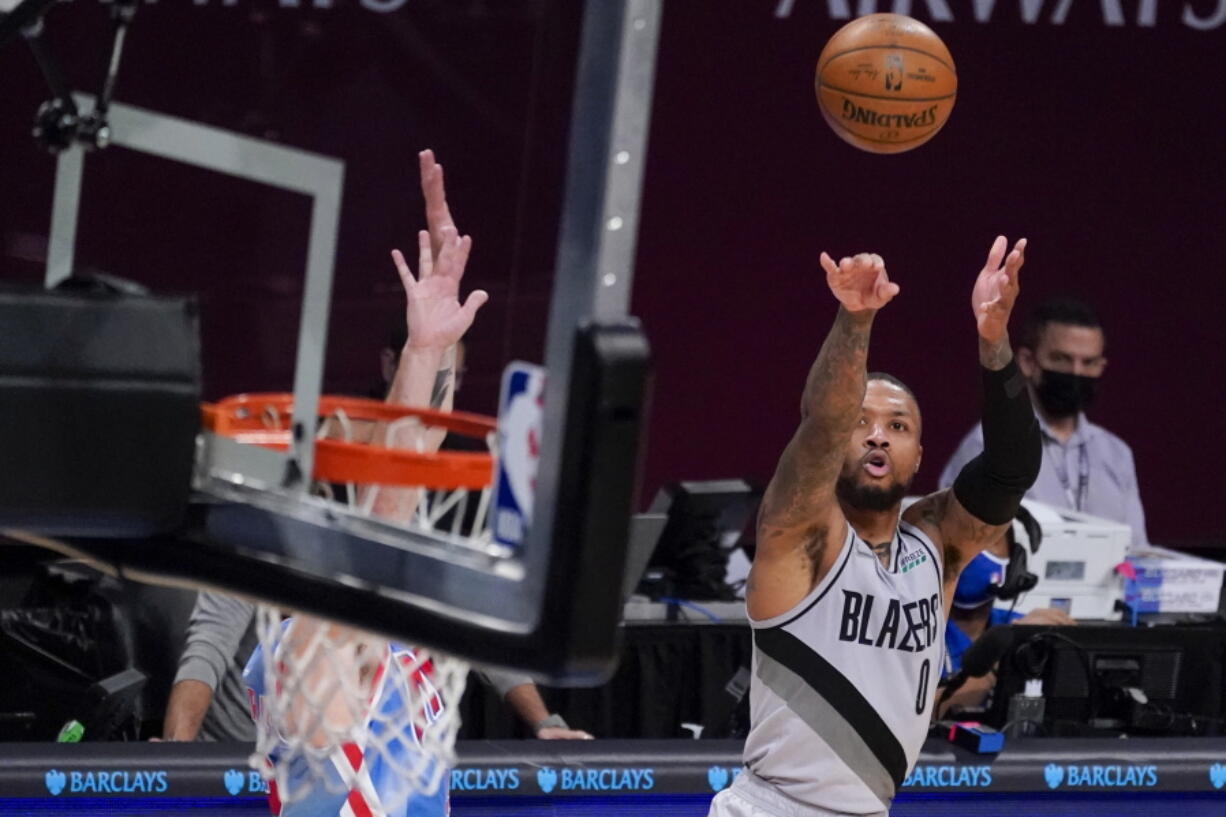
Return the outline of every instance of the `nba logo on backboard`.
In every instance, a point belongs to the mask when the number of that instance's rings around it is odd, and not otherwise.
[[[531,524],[541,440],[541,426],[545,370],[541,367],[521,362],[512,362],[504,372],[499,403],[498,428],[498,461],[496,474],[492,529],[495,541],[516,548],[520,547]]]

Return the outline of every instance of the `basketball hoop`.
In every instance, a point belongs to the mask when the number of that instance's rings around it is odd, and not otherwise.
[[[270,782],[271,795],[283,803],[327,795],[360,799],[373,814],[382,814],[400,807],[410,797],[436,797],[454,758],[454,743],[459,724],[458,707],[469,669],[465,662],[434,649],[393,643],[381,636],[310,616],[289,615],[273,605],[257,605],[259,647],[246,672],[257,729],[257,746],[251,762]],[[338,503],[346,512],[373,516],[380,490],[409,491],[410,519],[397,523],[422,531],[488,542],[488,508],[494,458],[492,452],[435,452],[444,432],[482,440],[490,450],[495,445],[496,420],[482,416],[403,407],[366,399],[323,396],[320,401],[313,479],[324,501]],[[203,408],[206,429],[244,444],[283,450],[291,445],[292,396],[287,394],[249,394],[229,398]],[[345,499],[335,500],[334,484],[347,487]],[[478,492],[475,514],[469,514],[470,492]]]
[[[354,440],[354,422],[387,424],[393,434],[396,426],[416,424],[487,442],[498,426],[493,418],[474,414],[405,407],[363,398],[321,396],[319,407],[321,421],[334,420],[343,438],[324,436],[330,429],[322,423],[315,449],[314,479],[323,482],[475,489],[487,488],[491,482],[492,456],[487,452],[447,452],[427,453]],[[283,450],[290,447],[293,395],[284,393],[238,395],[202,407],[204,428],[243,443]]]

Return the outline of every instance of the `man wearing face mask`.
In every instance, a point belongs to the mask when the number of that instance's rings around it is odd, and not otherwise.
[[[1133,455],[1128,445],[1117,436],[1088,420],[1084,412],[1092,405],[1106,365],[1104,331],[1091,306],[1070,297],[1055,297],[1041,303],[1031,314],[1025,326],[1017,354],[1018,365],[1029,385],[1044,442],[1041,473],[1026,497],[1050,505],[1077,510],[1130,525],[1134,545],[1148,544]],[[982,430],[977,426],[968,434],[943,471],[940,480],[941,488],[951,485],[962,466],[983,449]]]

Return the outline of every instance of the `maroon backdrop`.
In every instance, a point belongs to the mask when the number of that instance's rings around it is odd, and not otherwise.
[[[1122,436],[1135,452],[1153,540],[1181,544],[1223,543],[1223,523],[1216,514],[1223,449],[1213,420],[1226,395],[1220,369],[1226,167],[1221,148],[1226,106],[1221,87],[1226,1],[942,0],[890,3],[795,0],[666,0],[633,302],[656,351],[657,377],[644,477],[645,496],[669,479],[738,476],[765,481],[795,422],[801,384],[834,311],[816,262],[818,252],[879,251],[903,290],[875,327],[872,366],[892,371],[914,386],[926,414],[925,459],[918,486],[927,489],[978,410],[970,285],[995,234],[1031,238],[1021,308],[1055,291],[1079,294],[1097,305],[1107,326],[1110,367],[1095,418]],[[565,67],[539,50],[553,29],[519,13],[537,4],[492,0],[336,0],[332,9],[239,0],[232,6],[157,3],[140,8],[123,70],[118,99],[346,159],[347,172],[328,372],[332,390],[365,390],[377,377],[374,353],[398,314],[400,293],[385,251],[410,243],[421,216],[412,151],[431,144],[441,153],[460,224],[477,238],[470,278],[494,297],[477,323],[462,405],[492,411],[500,367],[512,357],[539,359],[550,283],[552,221],[542,191],[557,193],[556,167],[528,161],[526,112],[557,120],[559,101],[530,91],[530,81]],[[305,199],[120,151],[108,151],[87,165],[79,261],[172,290],[199,290],[203,299],[209,394],[288,387],[308,211]],[[892,158],[859,153],[828,132],[813,102],[812,67],[824,41],[852,13],[900,6],[931,22],[955,55],[962,88],[950,123],[930,144]],[[28,137],[30,118],[45,92],[28,51],[18,42],[0,52],[0,279],[37,280],[44,251],[54,165]],[[81,0],[53,10],[50,35],[76,85],[94,87],[105,40],[105,5]]]

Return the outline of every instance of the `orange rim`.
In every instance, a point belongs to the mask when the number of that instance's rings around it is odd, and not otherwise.
[[[451,452],[421,453],[370,443],[358,443],[325,438],[316,441],[313,479],[341,484],[345,482],[452,489],[460,488],[478,490],[489,486],[492,479],[493,460],[490,454],[477,452]],[[292,416],[293,396],[286,393],[233,395],[216,403],[202,403],[202,419],[205,429],[241,442],[278,450],[287,450],[292,439],[288,426]],[[371,399],[321,395],[318,413],[321,418],[330,418],[342,411],[350,420],[369,422],[390,422],[416,416],[424,425],[482,440],[496,430],[496,420],[483,415],[398,406]],[[270,429],[269,418],[275,418],[275,424]]]

